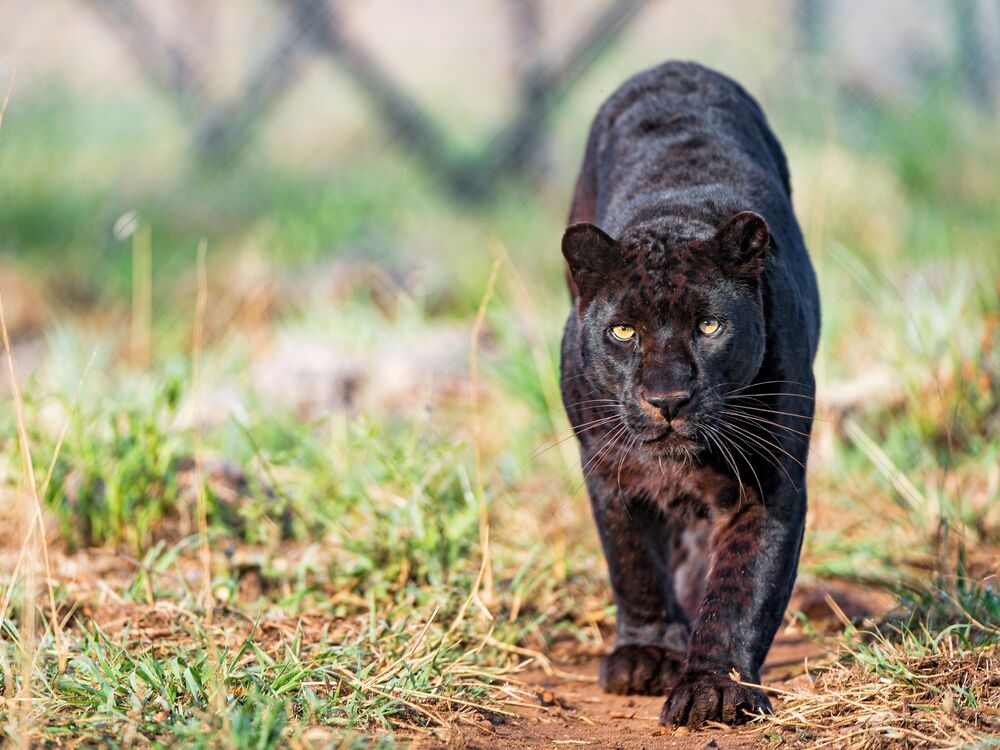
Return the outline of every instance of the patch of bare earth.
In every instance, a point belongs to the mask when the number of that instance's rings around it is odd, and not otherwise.
[[[531,695],[534,701],[512,700],[507,706],[514,716],[497,715],[471,723],[466,721],[432,735],[416,738],[415,747],[424,750],[437,747],[526,749],[584,747],[635,750],[658,748],[700,749],[705,748],[750,748],[768,740],[766,734],[776,732],[771,724],[734,728],[712,724],[698,731],[660,727],[658,719],[664,698],[659,696],[626,696],[603,693],[597,682],[600,656],[578,647],[554,654],[549,670],[531,668],[518,674],[518,696]],[[788,625],[780,631],[770,651],[762,677],[763,684],[772,690],[770,697],[777,713],[782,711],[782,696],[813,682],[809,668],[830,660],[830,653],[815,637],[806,636],[790,617]],[[832,587],[802,586],[796,591],[788,610],[806,612],[812,627],[823,633],[839,630],[843,617],[855,621],[884,614],[893,600],[883,592],[838,586]],[[795,738],[795,730],[784,741]]]

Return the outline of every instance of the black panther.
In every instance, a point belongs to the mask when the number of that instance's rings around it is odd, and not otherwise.
[[[741,722],[772,707],[759,685],[761,667],[782,618],[795,580],[806,511],[805,467],[814,408],[813,364],[821,324],[815,276],[792,208],[787,161],[758,104],[741,86],[725,76],[692,63],[669,62],[632,77],[604,103],[593,122],[562,245],[573,303],[562,341],[562,396],[581,447],[582,465],[617,604],[616,648],[601,662],[600,683],[609,692],[667,694],[660,723],[696,727],[706,721]]]

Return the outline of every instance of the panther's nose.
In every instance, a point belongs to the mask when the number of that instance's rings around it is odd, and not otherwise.
[[[645,400],[651,405],[660,411],[669,422],[674,419],[691,403],[691,395],[690,391],[672,391],[674,392],[653,393],[646,395]]]

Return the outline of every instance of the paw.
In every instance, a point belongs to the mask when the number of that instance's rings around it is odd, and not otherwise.
[[[660,721],[661,725],[677,725],[697,728],[708,720],[732,725],[741,724],[762,713],[771,713],[772,707],[766,695],[759,689],[738,684],[724,674],[695,672],[683,674],[675,684],[668,697],[661,712]]]
[[[681,661],[676,655],[664,649],[655,646],[625,645],[617,648],[602,660],[599,679],[602,689],[606,692],[621,694],[640,694],[663,695],[674,682],[680,671]]]

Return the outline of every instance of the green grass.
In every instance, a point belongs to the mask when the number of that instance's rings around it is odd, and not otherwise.
[[[558,162],[550,185],[532,193],[505,186],[496,205],[478,212],[453,205],[407,158],[367,143],[331,177],[254,160],[227,174],[201,174],[176,157],[178,136],[141,106],[104,115],[63,93],[5,122],[0,160],[0,242],[49,289],[54,322],[42,330],[15,330],[16,357],[37,362],[23,389],[35,476],[41,486],[54,456],[52,476],[42,496],[51,532],[58,628],[39,589],[40,636],[22,639],[24,577],[7,582],[0,669],[5,700],[30,676],[30,708],[0,704],[3,732],[44,744],[281,746],[295,741],[381,747],[467,712],[506,712],[501,672],[522,659],[513,649],[546,651],[561,641],[596,644],[613,620],[605,576],[570,441],[542,450],[568,434],[558,401],[557,341],[567,304],[557,247],[574,164]],[[1000,299],[992,127],[937,87],[921,106],[838,102],[833,123],[822,125],[807,99],[776,103],[775,120],[791,154],[797,206],[820,275],[825,327],[817,369],[822,389],[810,476],[812,510],[801,569],[804,578],[846,580],[893,590],[901,608],[874,639],[849,631],[849,667],[912,688],[912,664],[947,649],[960,656],[993,646],[1000,617],[995,590],[977,583],[995,571],[995,544],[1000,532]],[[394,349],[429,350],[442,339],[456,352],[392,404],[367,393],[357,409],[304,416],[258,388],[252,374],[286,341],[321,341],[378,367]],[[117,216],[138,209],[153,236],[153,362],[147,370],[127,364],[131,246],[110,233]],[[200,425],[192,365],[195,249],[202,236],[209,240],[207,343],[202,356],[202,409],[211,415],[230,388],[240,408]],[[480,341],[481,495],[465,346],[494,256],[507,254]],[[23,492],[13,409],[0,410],[0,470],[7,528],[14,529]],[[321,279],[346,258],[383,268],[383,275],[334,292]],[[205,485],[213,617],[205,609],[197,512],[199,481]],[[824,403],[825,393],[884,371],[888,388],[864,389],[848,402]],[[582,114],[571,101],[555,125],[582,141]],[[79,124],[82,142],[47,124],[56,111]],[[5,531],[6,560],[15,560],[22,537]],[[483,566],[483,514],[490,525],[489,565]],[[30,670],[20,660],[34,644],[40,657]]]
[[[117,642],[94,626],[81,628],[78,647],[63,675],[54,670],[55,657],[47,662],[49,669],[35,676],[46,715],[44,738],[49,741],[81,736],[110,745],[128,744],[130,737],[162,744],[181,741],[201,746],[214,746],[213,734],[222,732],[232,747],[268,747],[300,736],[310,725],[345,729],[361,726],[375,735],[405,721],[432,722],[438,710],[461,706],[460,701],[489,705],[490,699],[475,661],[459,647],[459,641],[440,624],[426,627],[404,605],[384,612],[385,619],[375,617],[356,635],[296,630],[281,647],[261,648],[253,628],[243,641],[227,649],[215,645],[220,632],[206,630],[194,619],[190,625],[180,627],[166,647],[137,643],[124,636]],[[387,660],[402,666],[394,670],[380,670],[379,663]],[[336,630],[337,621],[331,618],[329,629]]]

